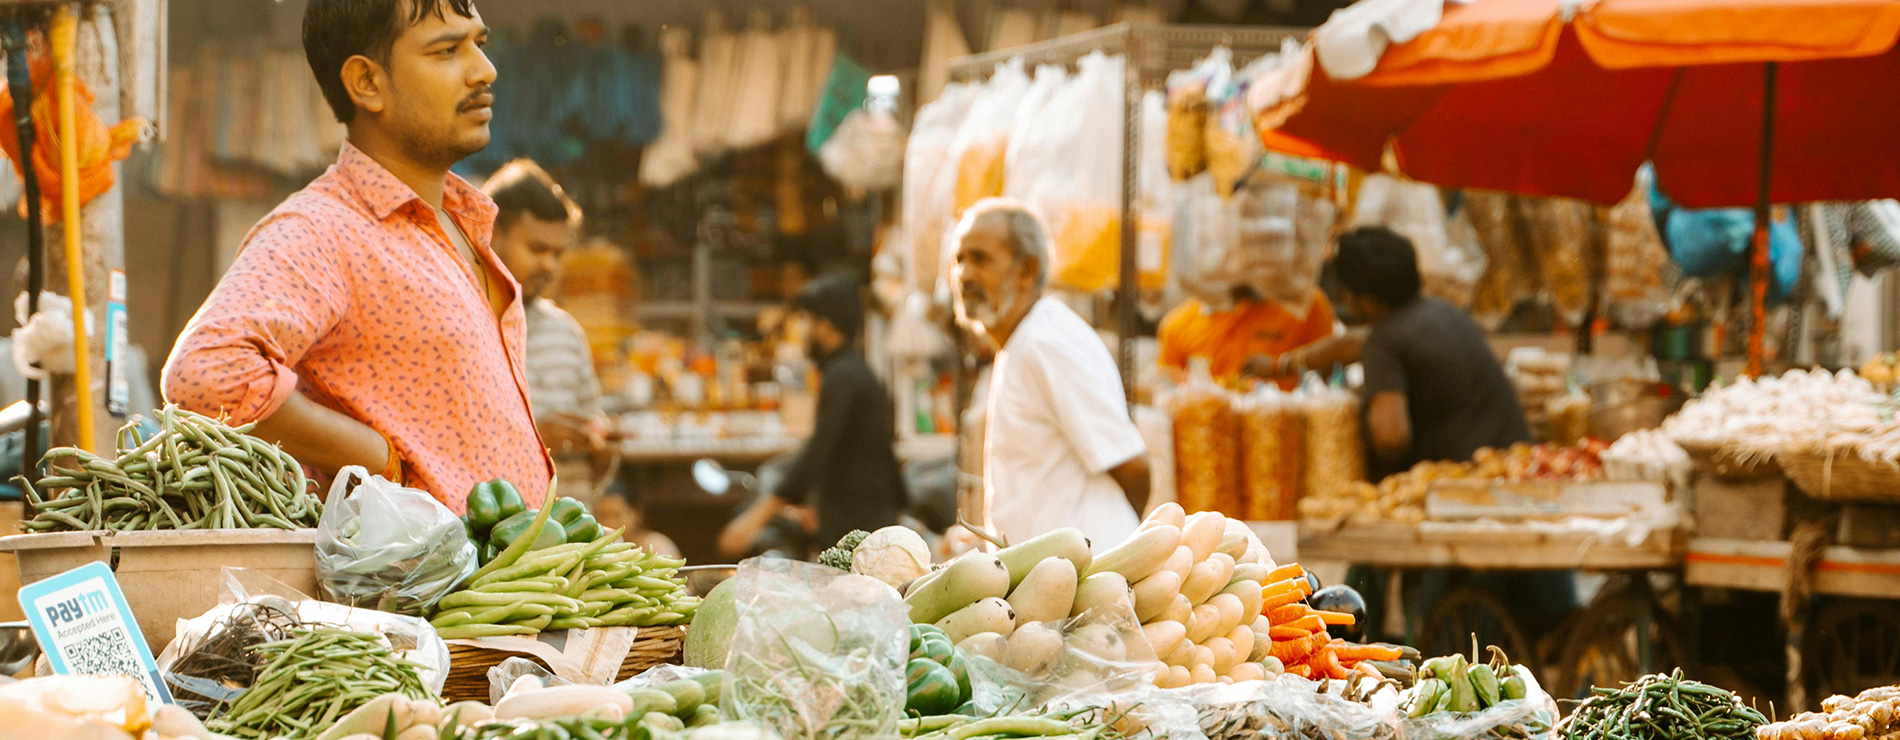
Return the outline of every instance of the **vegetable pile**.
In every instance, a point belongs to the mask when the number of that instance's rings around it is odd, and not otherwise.
[[[650,626],[680,624],[691,620],[699,601],[687,594],[678,570],[685,562],[648,553],[633,544],[619,541],[622,530],[614,530],[588,542],[560,544],[533,549],[557,508],[551,506],[540,509],[519,536],[471,577],[465,589],[442,598],[432,622],[441,638],[452,639],[535,634],[543,630],[616,626]]]
[[[222,733],[242,738],[309,737],[332,727],[340,718],[379,696],[392,693],[415,699],[429,699],[430,693],[417,674],[418,664],[400,658],[381,636],[334,628],[306,626],[293,630],[291,639],[274,641],[251,647],[251,651],[264,667],[257,672],[255,682],[230,705],[218,712],[207,726]]]
[[[462,518],[471,542],[476,544],[479,563],[486,564],[525,534],[539,514],[539,510],[528,508],[520,492],[507,480],[493,480],[474,485],[467,498],[467,514]],[[563,544],[591,542],[600,536],[599,525],[583,503],[573,498],[555,498],[547,506],[554,511],[538,531],[531,546],[537,549]]]
[[[1418,683],[1405,693],[1408,717],[1415,718],[1439,712],[1468,713],[1489,709],[1503,702],[1524,699],[1528,693],[1529,670],[1521,665],[1514,665],[1500,648],[1491,646],[1491,661],[1481,664],[1460,655],[1438,657],[1426,661],[1420,666]]]
[[[1821,701],[1822,711],[1798,714],[1783,722],[1763,725],[1755,730],[1756,740],[1858,740],[1887,737],[1900,729],[1900,687],[1886,686],[1867,690],[1854,697],[1836,695]]]
[[[1101,719],[1094,710],[1060,713],[1036,713],[1028,712],[979,718],[955,714],[905,719],[899,725],[902,735],[913,740],[1008,740],[1012,738],[1049,738],[1053,740],[1114,740],[1123,736],[1110,723]]]
[[[1268,642],[1267,657],[1288,673],[1311,679],[1347,679],[1356,671],[1375,678],[1385,675],[1371,666],[1359,671],[1360,663],[1373,662],[1388,663],[1402,660],[1407,656],[1402,648],[1383,645],[1356,645],[1334,637],[1328,627],[1352,627],[1358,620],[1353,614],[1315,609],[1305,602],[1316,594],[1303,568],[1297,564],[1289,564],[1269,572],[1266,579],[1269,583],[1263,589],[1263,607],[1268,628],[1265,638]]]
[[[833,547],[822,552],[817,559],[820,564],[878,580],[894,588],[900,589],[930,572],[931,558],[929,547],[920,535],[907,527],[894,525],[868,533],[858,529],[848,533]]]
[[[120,455],[111,460],[77,448],[55,448],[42,457],[41,465],[72,464],[38,480],[38,488],[60,493],[49,497],[30,484],[22,486],[36,515],[19,525],[28,532],[58,531],[253,528],[297,529],[315,527],[321,510],[299,463],[280,448],[248,435],[254,424],[233,428],[219,421],[169,405],[155,413],[161,430],[149,438],[140,438],[136,425],[128,425],[119,432]]]
[[[1653,674],[1618,689],[1594,688],[1592,695],[1556,726],[1557,736],[1569,740],[1753,740],[1757,729],[1767,721],[1758,711],[1744,705],[1729,691],[1683,678],[1681,669],[1669,675]]]
[[[918,716],[933,716],[964,712],[972,698],[973,689],[964,657],[941,629],[931,625],[913,625],[910,629],[910,650],[906,673],[906,713]]]
[[[1330,495],[1309,495],[1298,502],[1302,517],[1317,520],[1374,521],[1385,520],[1412,523],[1424,521],[1426,498],[1432,484],[1440,480],[1491,479],[1513,482],[1532,481],[1591,481],[1603,478],[1603,462],[1600,456],[1608,447],[1598,440],[1585,440],[1572,446],[1518,444],[1504,450],[1484,448],[1477,451],[1470,462],[1427,461],[1385,479],[1377,485],[1361,482]]]

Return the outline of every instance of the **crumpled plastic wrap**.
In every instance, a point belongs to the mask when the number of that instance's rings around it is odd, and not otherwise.
[[[1560,715],[1555,701],[1527,670],[1522,674],[1527,684],[1526,696],[1522,699],[1504,701],[1482,711],[1465,713],[1457,712],[1435,712],[1421,717],[1403,719],[1399,729],[1399,740],[1547,740],[1553,736],[1553,727]]]
[[[779,559],[755,558],[743,562],[732,580],[748,601],[741,605],[725,673],[721,710],[729,720],[755,720],[788,740],[862,740],[896,737],[905,706],[909,611],[893,589],[873,579],[814,564]]]
[[[957,169],[954,187],[954,213],[959,214],[980,199],[1003,195],[1006,154],[1011,127],[1018,109],[1031,85],[1031,80],[1024,70],[1021,59],[1000,64],[991,79],[978,87],[977,97],[959,128],[951,145],[951,158]]]
[[[357,466],[348,466],[339,473],[329,493],[318,528],[316,551],[318,582],[324,598],[339,603],[416,616],[423,615],[477,569],[476,552],[459,517],[427,493],[392,483]]]
[[[1314,374],[1310,374],[1300,390],[1305,422],[1304,496],[1335,497],[1345,495],[1354,483],[1365,481],[1366,469],[1358,398],[1346,389],[1328,387]]]
[[[450,661],[449,648],[425,619],[319,601],[262,573],[228,566],[222,570],[220,605],[193,619],[179,620],[175,638],[158,655],[156,665],[177,703],[204,717],[219,705],[237,698],[249,687],[232,683],[226,654],[254,641],[255,645],[289,636],[275,631],[302,624],[322,624],[383,636],[400,657],[416,663],[418,676],[430,691],[439,694],[447,678]],[[208,643],[225,636],[234,643],[211,653],[203,649]]]
[[[1331,691],[1322,691],[1320,683],[1285,674],[1272,680],[1239,682],[1231,684],[1205,684],[1155,691],[1132,713],[1156,740],[1396,740],[1401,736],[1396,691],[1380,690],[1367,702],[1348,700]]]
[[[1235,413],[1232,396],[1212,380],[1202,359],[1196,358],[1188,380],[1167,399],[1166,404],[1174,428],[1177,502],[1189,512],[1215,511],[1234,516],[1242,516],[1238,474],[1239,419]]]
[[[1238,237],[1246,276],[1244,281],[1262,297],[1276,303],[1296,317],[1304,318],[1312,306],[1322,266],[1331,255],[1332,229],[1338,211],[1332,201],[1316,191],[1287,182],[1257,178],[1235,193],[1232,202],[1238,207]]]
[[[1245,519],[1252,521],[1298,520],[1298,504],[1301,489],[1305,430],[1304,419],[1292,398],[1272,384],[1265,384],[1240,400],[1239,407],[1241,436],[1240,443],[1240,478],[1243,495]]]
[[[1122,697],[1145,692],[1151,686],[1152,672],[1157,658],[1143,633],[1138,619],[1127,602],[1099,606],[1065,620],[1020,625],[1016,631],[1039,631],[1061,641],[1060,648],[1047,654],[1047,661],[1036,665],[1006,664],[984,655],[966,654],[973,684],[973,701],[978,711],[989,712],[1015,707],[1063,705],[1082,706],[1105,706]],[[1011,650],[1011,658],[1032,652]]]

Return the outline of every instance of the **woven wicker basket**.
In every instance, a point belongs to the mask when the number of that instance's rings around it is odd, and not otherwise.
[[[1683,448],[1700,473],[1728,480],[1770,480],[1784,477],[1784,473],[1776,459],[1757,457],[1744,458],[1727,446],[1710,446],[1682,444]]]
[[[1811,497],[1824,500],[1887,503],[1900,502],[1900,466],[1885,463],[1871,462],[1851,453],[1801,452],[1781,454],[1778,458],[1789,479],[1804,493]]]
[[[541,662],[531,655],[451,643],[450,648],[450,671],[442,692],[445,702],[468,701],[490,702],[489,669],[514,656]],[[616,676],[616,681],[624,680],[651,668],[664,664],[680,664],[685,628],[680,626],[641,628]]]

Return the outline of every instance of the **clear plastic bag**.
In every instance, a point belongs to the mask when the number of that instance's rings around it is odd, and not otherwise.
[[[1240,472],[1245,518],[1251,521],[1297,520],[1304,458],[1304,419],[1290,397],[1273,384],[1264,384],[1241,400],[1239,411],[1241,420]]]
[[[1652,209],[1647,197],[1649,169],[1639,170],[1637,186],[1625,199],[1609,209],[1606,215],[1604,291],[1612,302],[1613,313],[1620,323],[1633,327],[1646,327],[1663,317],[1667,311],[1671,280],[1676,271],[1670,262],[1668,251],[1657,230]]]
[[[1015,650],[1017,640],[1046,639],[1060,646],[1046,653],[1046,659],[1036,664],[1005,665],[983,655],[968,654],[976,709],[986,712],[1017,706],[1047,706],[1060,704],[1102,706],[1111,698],[1144,691],[1150,686],[1157,658],[1143,633],[1139,621],[1127,602],[1119,602],[1096,607],[1082,614],[1063,620],[1020,625],[1011,637],[1011,657],[1039,651]]]
[[[1529,252],[1525,241],[1523,224],[1509,194],[1488,191],[1465,190],[1463,194],[1461,209],[1469,218],[1486,259],[1486,268],[1477,285],[1471,307],[1474,320],[1487,329],[1496,330],[1510,315],[1520,298],[1535,293],[1539,281],[1536,255]]]
[[[1262,182],[1251,182],[1236,192],[1232,200],[1238,209],[1238,238],[1248,285],[1264,298],[1275,302],[1295,316],[1303,319],[1312,305],[1321,269],[1331,250],[1331,237],[1336,209],[1331,201],[1318,193],[1288,182],[1267,180]]]
[[[244,663],[249,647],[290,637],[290,630],[303,625],[320,624],[383,636],[400,656],[417,664],[418,675],[431,692],[439,693],[447,679],[450,662],[449,649],[427,620],[320,601],[262,573],[241,568],[224,567],[221,576],[220,605],[193,619],[179,620],[175,638],[157,656],[157,666],[176,702],[202,717],[245,692],[258,667]]]
[[[1207,135],[1206,131],[1209,114],[1209,86],[1218,74],[1231,76],[1231,51],[1224,47],[1217,47],[1191,69],[1174,71],[1166,79],[1166,161],[1168,174],[1176,181],[1184,181],[1206,170],[1208,166]]]
[[[1058,95],[1067,88],[1069,74],[1065,67],[1058,65],[1040,65],[1034,72],[1033,79],[1016,107],[1014,116],[1008,121],[1009,128],[1005,155],[1004,196],[1029,201],[1044,174],[1059,166],[1060,139],[1043,128],[1043,118]]]
[[[1540,256],[1543,288],[1561,320],[1572,327],[1579,326],[1590,308],[1593,264],[1599,251],[1595,207],[1587,202],[1560,198],[1525,198],[1518,201],[1527,229],[1531,249]]]
[[[426,492],[396,485],[357,466],[348,466],[339,473],[329,493],[319,526],[316,547],[317,574],[322,596],[329,601],[399,614],[422,615],[477,569],[476,552],[460,519]]]
[[[1243,515],[1239,485],[1238,451],[1240,430],[1231,395],[1212,380],[1205,358],[1193,358],[1188,380],[1167,399],[1166,406],[1174,429],[1177,502],[1189,512],[1214,511],[1237,517]]]
[[[1006,155],[1010,131],[1015,115],[1032,84],[1019,58],[998,66],[993,76],[979,87],[970,111],[961,124],[951,145],[950,156],[956,167],[956,179],[954,185],[954,214],[959,214],[980,199],[1003,195]]]
[[[1489,265],[1489,260],[1481,246],[1469,210],[1461,202],[1445,220],[1445,240],[1443,258],[1443,272],[1437,277],[1435,285],[1427,285],[1426,290],[1436,297],[1460,308],[1470,308],[1474,301],[1478,287]]]
[[[1237,682],[1232,684],[1205,684],[1156,691],[1135,714],[1159,740],[1396,740],[1401,734],[1396,691],[1384,690],[1374,693],[1369,702],[1349,700],[1312,681],[1287,674],[1270,680]]]
[[[921,108],[916,115],[905,153],[903,179],[903,217],[904,233],[910,245],[911,286],[920,292],[933,293],[939,278],[945,244],[951,230],[955,171],[950,152],[960,125],[969,112],[976,96],[976,89],[970,85],[954,84],[946,88],[941,96]]]
[[[1183,293],[1200,300],[1215,310],[1224,310],[1233,304],[1233,286],[1245,284],[1249,277],[1246,255],[1239,244],[1239,205],[1220,196],[1214,187],[1212,175],[1203,172],[1175,189],[1175,241],[1194,247],[1174,250],[1171,255],[1173,279]]]
[[[1501,702],[1483,711],[1466,713],[1452,712],[1438,712],[1415,718],[1404,719],[1400,725],[1399,740],[1547,740],[1553,736],[1553,727],[1560,715],[1556,703],[1528,671],[1520,671],[1527,684],[1526,698]]]
[[[1059,143],[1057,165],[1045,168],[1028,200],[1047,220],[1051,239],[1050,278],[1055,284],[1083,292],[1100,291],[1118,278],[1121,231],[1122,127],[1125,65],[1122,57],[1097,53],[1088,55],[1078,62],[1079,70],[1044,110],[1039,130]]]
[[[1335,497],[1346,495],[1355,483],[1364,481],[1366,474],[1358,399],[1348,390],[1326,386],[1317,374],[1309,374],[1301,390],[1305,424],[1304,496]]]
[[[1553,443],[1565,446],[1574,445],[1589,437],[1591,398],[1579,388],[1572,386],[1568,391],[1549,400],[1544,404],[1548,427],[1547,440]]]
[[[1204,130],[1207,170],[1213,176],[1216,188],[1224,196],[1231,196],[1253,170],[1264,150],[1254,128],[1252,115],[1245,102],[1245,72],[1236,73],[1229,64],[1217,62],[1211,66],[1207,90],[1207,113]]]
[[[725,673],[721,710],[728,719],[757,721],[789,740],[852,740],[895,737],[905,704],[909,611],[893,589],[875,580],[815,564],[755,557],[742,563],[735,577],[737,593],[751,595],[741,606]]]

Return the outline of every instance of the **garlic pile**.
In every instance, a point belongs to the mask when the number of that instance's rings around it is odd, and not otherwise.
[[[1722,447],[1744,458],[1767,459],[1784,450],[1816,449],[1844,434],[1865,435],[1886,426],[1885,398],[1869,382],[1847,369],[1836,373],[1793,369],[1778,377],[1743,378],[1728,386],[1713,388],[1664,422],[1663,433],[1683,447]],[[1895,438],[1894,452],[1900,453],[1900,437]]]

